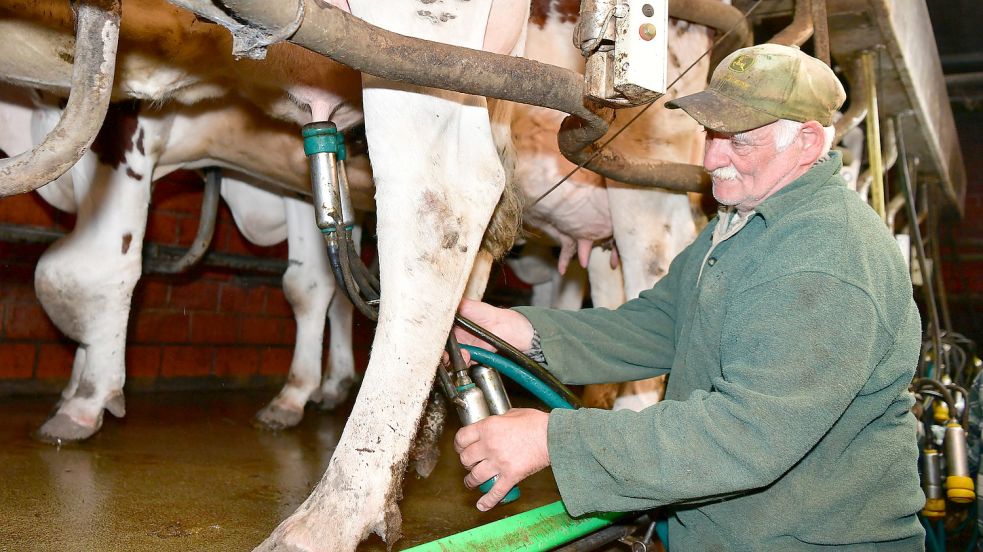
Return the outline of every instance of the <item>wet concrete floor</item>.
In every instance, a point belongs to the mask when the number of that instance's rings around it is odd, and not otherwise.
[[[118,420],[107,414],[102,430],[86,443],[56,447],[33,440],[29,435],[44,420],[57,397],[0,397],[0,552],[45,551],[73,552],[78,551],[248,551],[257,545],[304,500],[320,478],[339,439],[350,405],[335,413],[308,409],[299,428],[275,433],[254,429],[250,424],[252,415],[276,393],[230,391],[141,394],[127,396],[127,417]],[[550,470],[538,473],[521,484],[522,499],[483,514],[473,507],[480,494],[467,490],[462,483],[465,473],[452,449],[452,438],[458,422],[451,420],[441,442],[441,460],[429,479],[405,478],[402,504],[404,538],[393,548],[399,550],[559,500]],[[358,550],[386,550],[380,539],[373,537]]]

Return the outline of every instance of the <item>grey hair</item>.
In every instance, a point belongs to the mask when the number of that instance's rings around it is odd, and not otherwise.
[[[774,134],[776,150],[780,153],[790,146],[796,136],[803,126],[802,122],[795,121],[784,119],[779,119],[774,125],[775,130]],[[824,160],[828,158],[828,154],[831,148],[835,133],[834,126],[823,127],[824,135],[824,145],[820,156],[820,160]]]

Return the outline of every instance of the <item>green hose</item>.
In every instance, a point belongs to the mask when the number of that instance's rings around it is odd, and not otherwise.
[[[408,549],[415,552],[446,551],[467,551],[538,552],[552,549],[609,525],[625,514],[621,513],[601,513],[577,519],[569,517],[561,500],[535,509],[466,531]]]
[[[560,408],[573,409],[572,405],[560,395],[550,387],[521,367],[517,364],[501,356],[481,348],[468,345],[460,346],[469,351],[473,360],[484,365],[494,368],[532,393],[545,404],[551,408]]]

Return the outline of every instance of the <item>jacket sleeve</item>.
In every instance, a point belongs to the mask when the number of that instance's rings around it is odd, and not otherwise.
[[[528,318],[540,336],[542,349],[550,371],[566,384],[584,384],[636,380],[659,376],[669,371],[675,354],[676,322],[676,299],[682,282],[683,267],[693,247],[688,247],[672,261],[666,276],[653,287],[614,310],[602,308],[566,311],[532,307],[513,308]]]
[[[880,322],[874,303],[863,290],[823,273],[797,273],[745,290],[728,306],[721,339],[721,365],[709,391],[696,391],[683,401],[664,401],[642,411],[554,410],[549,418],[548,445],[555,478],[565,504],[573,516],[588,512],[637,510],[752,490],[769,485],[792,467],[821,440],[862,389],[885,350],[894,339]]]

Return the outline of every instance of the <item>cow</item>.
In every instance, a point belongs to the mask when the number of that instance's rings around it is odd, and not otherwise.
[[[248,107],[226,102],[221,106],[189,108],[173,104],[157,109],[131,104],[111,108],[105,131],[72,172],[38,190],[45,199],[62,210],[78,213],[76,228],[42,255],[35,274],[39,300],[61,331],[79,342],[72,377],[51,417],[35,434],[43,440],[59,443],[87,438],[100,428],[104,409],[120,417],[125,412],[123,397],[125,333],[131,293],[140,275],[143,231],[146,225],[150,182],[132,167],[148,166],[146,173],[157,175],[173,170],[214,163],[241,168],[246,155],[264,169],[263,178],[283,183],[297,175],[301,187],[306,176],[300,136]],[[313,212],[307,201],[262,190],[253,175],[229,176],[227,171],[220,190],[246,239],[261,246],[287,240],[290,263],[283,277],[285,295],[292,306],[297,324],[297,338],[286,386],[274,400],[256,415],[258,424],[277,430],[297,424],[309,399],[331,408],[344,401],[355,379],[351,342],[352,305],[336,293],[319,233],[313,225]],[[30,139],[46,133],[59,116],[58,106],[42,100],[39,95],[6,87],[0,90],[0,119],[6,123],[0,133],[0,148],[15,154],[31,146]],[[126,163],[119,162],[119,139],[112,129],[141,128],[144,146],[125,153]],[[356,193],[366,196],[372,187],[364,156],[351,160],[350,181]],[[329,302],[332,340],[327,377],[321,382],[322,339]],[[151,147],[160,154],[156,165],[146,159]],[[249,128],[249,135],[235,135],[237,128]]]

